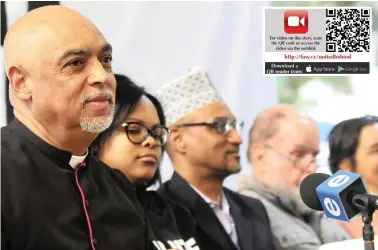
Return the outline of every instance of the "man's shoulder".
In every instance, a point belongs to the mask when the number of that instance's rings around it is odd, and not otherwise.
[[[262,202],[258,199],[246,196],[238,193],[227,188],[224,188],[224,192],[228,200],[228,204],[229,202],[232,209],[232,204],[233,204],[239,207],[240,209],[248,214],[253,217],[256,218],[262,222],[266,223],[266,222],[270,223],[269,221],[269,217],[266,209]]]
[[[247,179],[251,177],[243,176],[240,179],[241,186],[237,191],[239,194],[252,199],[260,201],[268,211],[272,208],[277,210],[276,204],[274,204],[268,197],[267,199],[267,194],[266,192],[257,187],[261,185],[257,182],[258,181]],[[277,209],[281,210],[281,207]]]
[[[18,135],[11,129],[9,125],[2,127],[1,128],[1,140],[2,150],[5,149],[9,150],[9,145],[11,145],[11,143],[20,143],[21,141]],[[5,148],[2,147],[6,146],[5,147]]]
[[[35,152],[30,152],[27,146],[27,142],[23,140],[7,126],[1,128],[1,168],[3,172],[6,169],[14,169],[17,167],[28,167],[28,158]]]
[[[235,199],[235,200],[245,204],[251,207],[259,209],[263,209],[263,204],[259,199],[252,197],[247,196],[236,192],[227,188],[224,188],[224,191],[227,197],[230,197]]]
[[[183,179],[180,175],[175,172],[174,172],[171,179],[167,181],[160,185],[159,189],[157,191],[161,196],[167,199],[171,199],[172,198],[174,199],[181,198],[185,199],[185,197],[180,197],[181,194],[186,193],[184,194],[190,193],[194,193],[194,192],[187,181]]]
[[[139,209],[139,204],[135,190],[133,185],[123,172],[117,169],[112,168],[94,156],[91,157],[95,158],[91,160],[94,164],[92,167],[96,169],[96,173],[94,177],[97,182],[104,182],[104,185],[109,185],[113,187],[117,187],[117,189],[121,190],[123,194],[127,196],[129,200],[130,198],[134,203]]]
[[[169,205],[173,210],[176,213],[181,214],[179,215],[186,214],[191,214],[191,208],[192,210],[191,202],[193,198],[191,194],[189,197],[184,197],[179,195],[177,188],[174,184],[173,186],[172,179],[161,184],[157,191],[157,192]],[[192,194],[197,195],[194,190]]]
[[[6,125],[2,127],[1,128],[1,133],[3,136],[3,133],[9,133],[11,131],[10,126],[11,125]]]
[[[177,203],[177,198],[173,191],[172,190],[170,186],[171,180],[168,180],[160,185],[158,189],[156,190],[157,194],[159,194],[162,198],[170,203]]]
[[[20,138],[20,136],[19,135],[23,133],[19,131],[24,131],[25,127],[19,120],[15,119],[5,126],[1,127],[1,138],[2,142],[3,140],[7,141],[11,140],[15,138]]]

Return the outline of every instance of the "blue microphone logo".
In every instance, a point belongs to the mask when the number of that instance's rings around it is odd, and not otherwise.
[[[331,214],[336,217],[340,216],[341,212],[341,210],[339,206],[336,201],[330,198],[325,198],[324,201],[324,205],[323,209],[325,207],[324,211],[328,211]]]
[[[327,217],[330,218],[348,222],[353,216],[351,211],[345,207],[347,192],[353,184],[356,184],[356,182],[361,181],[361,176],[358,174],[340,170],[331,176],[317,187],[316,190],[318,196],[324,211]]]
[[[342,175],[333,176],[333,178],[332,179],[328,181],[328,186],[331,187],[339,187],[346,184],[350,179],[351,178],[347,175],[341,174]]]

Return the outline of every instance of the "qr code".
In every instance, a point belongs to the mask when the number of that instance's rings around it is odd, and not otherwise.
[[[370,28],[371,23],[370,8],[358,9],[357,8],[349,9],[339,8],[341,9],[326,9],[326,52],[370,52],[370,41],[371,37]]]

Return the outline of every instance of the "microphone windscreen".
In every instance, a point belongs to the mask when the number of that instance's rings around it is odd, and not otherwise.
[[[300,195],[303,202],[310,208],[314,210],[323,211],[323,208],[317,194],[316,189],[320,184],[330,177],[331,176],[323,173],[315,173],[305,177],[300,186]]]

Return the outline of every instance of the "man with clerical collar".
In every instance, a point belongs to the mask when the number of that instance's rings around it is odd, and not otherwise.
[[[200,67],[194,67],[186,74],[159,89],[155,96],[161,101],[171,133],[167,146],[167,150],[175,170],[173,177],[158,190],[172,205],[179,227],[186,218],[175,209],[175,204],[185,207],[193,216],[194,227],[180,227],[183,235],[194,234],[201,249],[230,250],[234,249],[251,250],[267,250],[274,249],[269,220],[265,209],[260,201],[240,195],[222,186],[225,177],[240,172],[239,153],[239,147],[242,142],[240,131],[243,125],[242,121],[237,120],[212,85],[205,70]]]
[[[108,128],[113,118],[116,82],[112,70],[112,52],[111,47],[97,28],[84,16],[68,8],[60,6],[49,6],[36,9],[28,13],[13,24],[6,35],[4,46],[6,72],[9,79],[10,101],[14,109],[15,120],[1,130],[1,169],[2,179],[1,206],[2,228],[2,249],[39,249],[69,250],[76,249],[107,250],[146,249],[146,227],[133,188],[121,172],[113,170],[96,160],[88,150],[90,144],[98,134]]]

